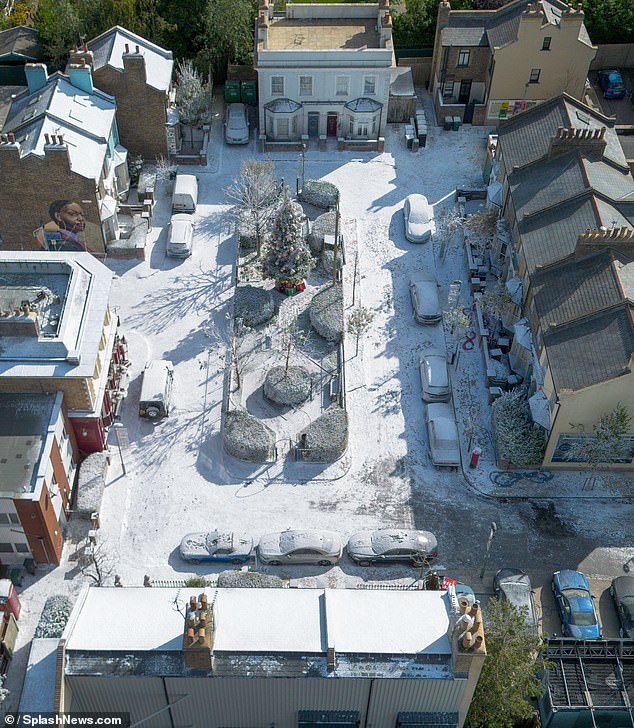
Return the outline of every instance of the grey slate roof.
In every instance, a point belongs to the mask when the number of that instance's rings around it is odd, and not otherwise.
[[[488,46],[486,32],[484,26],[480,20],[474,20],[473,25],[467,22],[459,25],[453,23],[451,18],[452,25],[442,29],[441,34],[441,45],[454,47],[459,46],[471,47]]]
[[[627,200],[634,203],[634,179],[630,173],[606,163],[600,159],[585,157],[583,162],[590,186],[598,192],[611,200]]]
[[[38,61],[42,55],[42,51],[39,41],[39,31],[34,28],[23,26],[18,26],[0,32],[0,60],[6,56],[21,57],[28,61]]]
[[[539,266],[545,266],[568,257],[573,254],[576,246],[578,235],[588,229],[597,229],[602,224],[593,201],[591,192],[587,191],[567,201],[545,209],[520,221],[518,225],[522,241],[522,246],[530,275]]]
[[[630,321],[627,303],[618,307],[575,321],[546,333],[543,338],[547,351],[550,368],[556,389],[578,390],[629,373],[629,363],[634,347],[634,335]]]
[[[552,328],[618,305],[624,301],[623,293],[619,284],[615,261],[625,264],[632,262],[630,258],[616,251],[606,250],[579,260],[574,258],[536,271],[531,280],[531,285],[534,292],[534,305],[544,332]]]

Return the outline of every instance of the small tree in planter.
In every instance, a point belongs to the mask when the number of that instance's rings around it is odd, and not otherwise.
[[[348,331],[355,336],[355,341],[356,347],[355,356],[358,356],[360,338],[369,328],[374,318],[374,314],[367,308],[359,306],[348,316]]]
[[[285,197],[276,214],[272,228],[271,235],[263,254],[263,270],[265,275],[275,279],[277,290],[290,295],[305,289],[304,279],[313,266],[313,261],[307,244],[302,233],[300,217],[289,198]]]
[[[622,404],[618,403],[614,410],[602,416],[593,427],[593,433],[586,436],[572,443],[565,456],[566,461],[588,463],[593,470],[611,463],[622,462],[631,459],[631,444],[623,438],[630,432],[632,418],[628,411]]]

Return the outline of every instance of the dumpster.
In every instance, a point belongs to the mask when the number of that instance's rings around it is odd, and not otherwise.
[[[241,82],[241,101],[246,104],[254,106],[256,104],[257,96],[257,84],[255,80],[247,80]]]
[[[240,102],[241,98],[241,88],[240,81],[236,80],[227,80],[225,83],[225,92],[224,97],[226,102],[231,103],[236,103]]]

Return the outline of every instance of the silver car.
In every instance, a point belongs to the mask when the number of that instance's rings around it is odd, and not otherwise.
[[[443,352],[435,350],[430,350],[423,355],[420,360],[420,373],[422,389],[422,397],[425,402],[448,402],[451,397],[451,391],[446,357]]]
[[[180,554],[183,559],[194,564],[202,562],[227,562],[237,564],[249,561],[253,550],[253,540],[249,535],[215,530],[208,532],[198,532],[190,533],[183,537],[180,546]]]
[[[403,209],[405,228],[405,236],[410,242],[417,243],[425,243],[431,239],[432,229],[431,230],[432,211],[427,199],[424,195],[418,194],[411,194],[406,198]]]
[[[435,402],[427,405],[426,410],[427,425],[432,463],[438,467],[458,468],[461,464],[459,438],[453,408],[449,403]]]
[[[169,227],[167,246],[167,255],[171,257],[184,258],[189,257],[192,253],[194,229],[192,222],[192,216],[185,213],[179,213],[172,215]]]
[[[243,103],[233,103],[228,105],[226,114],[225,131],[225,140],[227,144],[247,144],[249,141],[249,125],[246,107]]]
[[[493,584],[495,596],[498,600],[507,601],[519,611],[523,611],[527,626],[531,633],[537,635],[538,631],[536,613],[530,578],[527,574],[519,569],[507,567],[499,570],[495,575]]]
[[[410,278],[409,287],[415,319],[418,323],[432,325],[440,322],[442,315],[438,293],[438,285],[436,277],[431,273],[420,273]]]
[[[422,566],[430,564],[437,559],[437,539],[432,533],[425,531],[398,529],[379,529],[374,531],[365,531],[356,533],[350,537],[347,546],[347,552],[351,559],[362,566],[392,562],[405,562],[418,566]]]
[[[317,564],[323,566],[335,564],[341,558],[343,546],[341,537],[337,532],[327,531],[310,531],[288,530],[262,536],[258,546],[258,557],[263,563],[272,565],[291,564]]]

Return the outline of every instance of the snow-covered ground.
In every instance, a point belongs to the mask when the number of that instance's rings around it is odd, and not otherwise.
[[[454,133],[431,127],[427,147],[414,154],[405,148],[401,126],[390,127],[383,154],[308,151],[305,164],[305,177],[327,179],[341,188],[341,210],[347,232],[346,311],[350,313],[356,256],[355,304],[371,309],[375,317],[355,356],[354,340],[347,341],[347,404],[351,423],[349,451],[331,467],[284,461],[261,467],[238,463],[222,453],[220,427],[236,249],[225,191],[244,159],[259,155],[253,142],[248,148],[228,148],[220,143],[221,126],[216,123],[209,167],[198,171],[200,192],[193,257],[181,262],[165,257],[170,191],[160,188],[146,262],[107,261],[115,274],[110,301],[130,346],[130,383],[119,426],[111,431],[112,463],[103,502],[99,537],[124,585],[141,585],[146,574],[159,581],[215,572],[215,567],[186,565],[177,555],[183,534],[216,526],[260,535],[290,527],[338,529],[345,538],[355,531],[383,526],[411,526],[436,532],[441,562],[452,576],[472,577],[479,570],[491,519],[499,524],[489,569],[509,564],[546,571],[552,566],[584,567],[591,573],[608,574],[632,556],[631,522],[623,520],[621,503],[562,501],[555,516],[524,502],[506,504],[480,497],[475,490],[486,492],[487,470],[494,468],[480,351],[463,351],[454,377],[454,400],[464,429],[470,401],[472,416],[478,417],[476,441],[483,449],[482,466],[466,480],[463,473],[438,472],[430,465],[418,366],[419,355],[425,347],[442,345],[442,328],[420,326],[413,319],[407,283],[410,273],[436,266],[445,302],[450,281],[466,278],[462,252],[450,249],[444,261],[437,261],[438,245],[413,245],[405,241],[401,210],[405,196],[413,191],[426,194],[437,215],[443,206],[452,205],[456,188],[481,188],[487,128],[466,126]],[[18,653],[6,686],[13,690],[7,706],[18,700],[20,664],[25,663],[29,640],[47,594],[77,592],[83,580],[76,562],[77,543],[67,544],[62,566],[25,579]],[[407,567],[361,568],[344,559],[338,567],[269,567],[269,573],[284,574],[307,586],[352,586],[363,580],[413,580],[417,573]],[[175,407],[170,417],[155,425],[137,416],[141,371],[148,358],[172,359],[175,366]],[[296,154],[275,153],[276,173],[294,190],[297,171]],[[558,489],[534,486],[539,495],[558,495],[572,487],[581,489],[578,476],[560,476]]]

